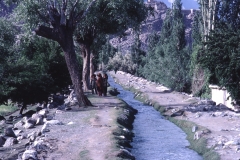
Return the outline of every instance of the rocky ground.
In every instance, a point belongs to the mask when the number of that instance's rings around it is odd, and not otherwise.
[[[79,159],[86,160],[102,160],[125,159],[135,159],[125,147],[129,145],[133,135],[132,135],[130,131],[134,115],[136,111],[114,96],[99,97],[99,96],[86,93],[88,97],[94,106],[82,107],[78,105],[74,94],[65,99],[64,105],[59,105],[55,108],[44,108],[37,112],[36,111],[36,107],[29,107],[23,116],[19,116],[17,112],[5,117],[6,120],[1,120],[1,127],[3,132],[0,136],[0,160],[26,160],[30,159],[35,160],[75,160]]]
[[[195,132],[194,137],[197,140],[202,137],[206,138],[208,142],[208,147],[214,147],[214,149],[220,156],[222,160],[240,160],[240,114],[230,110],[226,106],[222,105],[215,105],[215,102],[207,100],[201,100],[197,97],[193,97],[184,93],[180,93],[172,91],[162,85],[153,83],[141,78],[119,71],[117,73],[111,72],[110,73],[115,80],[123,86],[127,88],[132,88],[137,89],[136,98],[140,97],[145,97],[146,101],[145,102],[151,105],[153,102],[159,104],[165,108],[164,114],[168,116],[174,117],[178,119],[183,119],[188,121],[193,122],[200,126],[206,127],[209,131],[202,130],[198,130],[196,126],[191,131]]]

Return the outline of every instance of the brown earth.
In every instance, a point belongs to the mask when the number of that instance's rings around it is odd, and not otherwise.
[[[234,112],[230,110],[223,109],[218,111],[198,112],[194,112],[186,111],[183,116],[175,117],[179,119],[183,119],[204,127],[211,131],[210,133],[199,135],[205,137],[208,143],[208,147],[215,147],[215,151],[220,154],[221,160],[240,160],[240,145],[239,147],[240,139],[240,114]],[[110,75],[119,83],[127,88],[132,87],[143,93],[144,94],[140,96],[146,96],[149,102],[156,102],[162,106],[163,106],[169,111],[165,113],[168,114],[168,112],[174,113],[172,112],[182,109],[187,105],[197,103],[199,100],[199,98],[189,96],[189,95],[177,92],[172,91],[168,91],[164,86],[161,86],[138,77],[135,77],[129,74],[124,73],[119,71],[115,74],[114,72],[110,72]]]

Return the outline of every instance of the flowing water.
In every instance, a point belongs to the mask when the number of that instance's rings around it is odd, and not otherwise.
[[[120,93],[118,97],[122,99],[127,103],[134,108],[138,110],[138,114],[137,114],[133,124],[134,129],[133,130],[135,136],[133,139],[131,152],[136,158],[136,160],[202,160],[203,158],[194,151],[186,147],[190,145],[186,138],[186,134],[179,128],[168,120],[165,120],[163,116],[151,106],[145,105],[141,102],[134,99],[134,95],[132,92],[124,90],[121,86],[115,83],[111,76],[109,78],[109,82],[113,88],[117,88]]]

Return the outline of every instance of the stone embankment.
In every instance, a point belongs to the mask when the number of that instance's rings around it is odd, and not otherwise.
[[[161,112],[167,118],[172,119],[178,125],[184,129],[186,129],[186,126],[182,125],[186,122],[190,122],[188,127],[190,127],[190,133],[187,133],[192,147],[201,154],[202,154],[205,159],[209,159],[208,157],[209,151],[214,155],[215,159],[228,160],[238,160],[240,157],[240,113],[236,113],[225,106],[221,104],[217,105],[214,101],[210,100],[202,100],[198,97],[194,97],[185,93],[176,92],[160,84],[148,81],[145,79],[128,74],[124,72],[119,71],[115,74],[114,72],[110,72],[111,76],[115,79],[115,81],[124,87],[131,90],[135,93],[135,98],[145,103],[153,106],[157,110]],[[206,141],[206,149],[202,150],[200,147],[204,146],[198,146],[200,142],[204,142],[204,138]],[[211,152],[215,152],[220,156],[218,156]]]
[[[133,134],[131,131],[134,117],[137,111],[115,97],[110,96],[104,97],[99,97],[95,95],[88,95],[95,107],[79,107],[75,95],[73,91],[71,94],[64,98],[62,95],[59,101],[59,99],[47,107],[45,106],[37,107],[36,111],[36,106],[27,111],[24,115],[21,116],[15,113],[4,118],[0,121],[3,132],[0,136],[0,159],[7,160],[26,160],[31,159],[36,160],[55,159],[62,160],[70,158],[71,159],[102,159],[116,159],[120,157],[124,159],[135,159],[128,149],[132,140]],[[115,94],[119,93],[113,89],[109,93]]]

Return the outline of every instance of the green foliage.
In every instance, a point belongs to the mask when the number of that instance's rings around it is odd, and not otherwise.
[[[49,94],[53,92],[59,91],[71,83],[66,65],[64,60],[64,56],[61,54],[59,45],[54,42],[41,38],[34,36],[30,36],[22,34],[19,34],[15,39],[14,35],[11,42],[1,38],[3,46],[9,45],[5,56],[5,63],[1,64],[1,79],[0,86],[1,90],[0,95],[0,101],[3,102],[8,100],[6,99],[11,99],[12,101],[17,102],[28,104],[38,102],[46,101]],[[8,28],[13,32],[15,27],[13,25]],[[6,28],[2,33],[6,34]]]
[[[123,56],[122,55],[121,53],[116,53],[114,57],[109,59],[108,65],[107,68],[109,70],[114,70],[116,72],[118,70],[120,70],[128,73],[133,74],[135,73],[137,68],[137,64],[134,64],[132,59],[132,55],[128,53]]]
[[[185,28],[183,20],[182,10],[181,9],[182,5],[180,0],[176,0],[173,5],[173,10],[168,10],[162,28],[161,33],[159,38],[156,34],[152,36],[152,40],[150,41],[150,45],[149,52],[146,57],[144,61],[146,63],[142,69],[141,67],[141,75],[152,81],[158,82],[163,84],[175,90],[189,92],[190,88],[189,66],[190,62],[190,50],[186,47],[185,34]],[[157,43],[154,45],[153,43]],[[158,39],[160,40],[157,42]]]
[[[133,63],[137,65],[137,66],[141,66],[144,65],[144,61],[143,60],[146,55],[146,52],[142,50],[141,45],[141,41],[139,35],[141,33],[137,32],[136,32],[135,36],[135,40],[133,45],[131,47],[131,52]],[[138,75],[140,70],[138,68],[136,74]]]
[[[240,37],[239,38],[240,32],[239,27],[240,19],[239,15],[240,13],[239,4],[240,6],[240,1],[229,1],[225,0],[218,4],[219,6],[217,13],[218,17],[215,23],[215,29],[211,31],[207,39],[206,43],[204,43],[205,47],[202,51],[202,54],[199,61],[203,68],[209,71],[211,75],[209,81],[212,84],[216,84],[227,89],[233,99],[238,100],[240,99],[240,79],[239,75],[240,75],[239,57],[240,51],[240,47],[239,43]]]
[[[17,32],[16,28],[11,24],[11,22],[4,18],[0,18],[0,55],[1,53],[0,60],[0,102],[3,101],[7,100],[7,96],[9,93],[13,88],[8,86],[8,85],[4,80],[6,75],[6,71],[8,68],[9,63],[15,63],[13,58],[17,58],[17,55],[14,55],[14,53],[12,49],[13,44],[14,46],[15,40],[15,35]],[[13,60],[10,59],[11,56]]]
[[[207,145],[207,140],[203,137],[197,140],[194,139],[194,133],[192,132],[192,128],[193,126],[197,126],[198,128],[198,130],[200,130],[208,132],[208,129],[201,127],[203,126],[198,126],[195,124],[191,122],[189,122],[185,120],[181,120],[173,118],[168,119],[171,121],[179,127],[187,134],[187,138],[190,143],[190,148],[194,150],[199,153],[199,154],[203,156],[204,160],[219,160],[220,158],[219,154],[215,152],[213,148],[208,148]]]
[[[8,106],[10,105],[0,105],[0,114],[1,116],[5,116],[5,115],[13,112],[17,110],[17,107],[12,105]]]
[[[221,28],[221,33],[217,30],[212,31],[208,40],[206,44],[207,46],[207,50],[206,50],[201,58],[201,65],[205,68],[209,70],[212,75],[209,81],[213,84],[217,84],[222,87],[224,87],[229,91],[232,98],[236,100],[240,99],[240,83],[239,85],[240,79],[240,61],[239,57],[240,53],[240,47],[239,43],[240,37],[239,38],[240,30],[237,31],[237,32],[228,27],[229,28]]]

